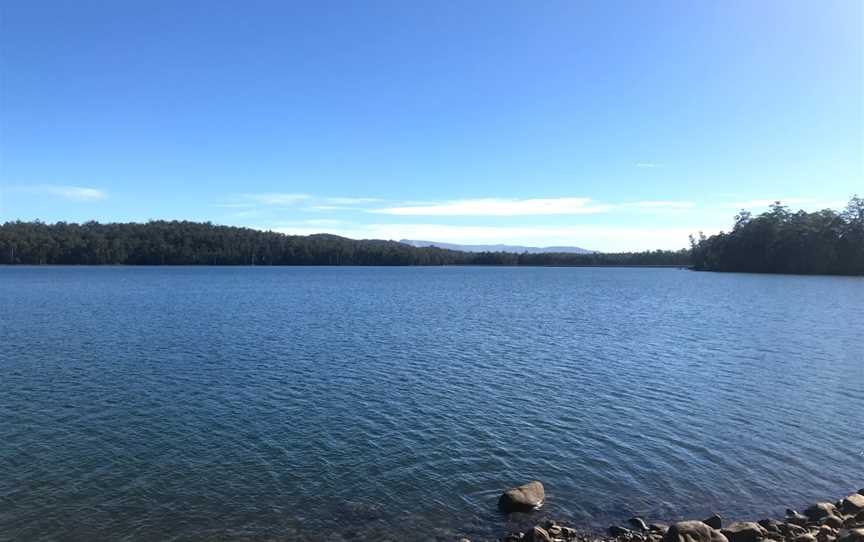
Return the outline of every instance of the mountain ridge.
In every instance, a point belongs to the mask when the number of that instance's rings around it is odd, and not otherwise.
[[[591,254],[597,252],[595,251],[573,246],[560,246],[538,247],[515,245],[498,244],[486,245],[480,244],[474,245],[450,243],[422,240],[400,239],[400,243],[419,248],[430,247],[434,246],[439,248],[473,253],[480,252],[503,252],[520,254],[525,253],[532,254],[555,253],[586,254]]]

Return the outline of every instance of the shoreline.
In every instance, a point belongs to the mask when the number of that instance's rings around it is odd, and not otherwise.
[[[649,523],[643,518],[636,516],[627,520],[625,525],[611,525],[605,533],[594,529],[579,528],[564,520],[546,520],[524,531],[510,532],[496,540],[500,542],[864,542],[864,487],[834,502],[824,501],[815,503],[801,512],[787,507],[785,516],[778,518],[754,518],[744,521],[730,521],[716,514],[704,519],[691,519],[668,523]],[[514,492],[522,492],[534,484],[539,484],[539,493],[533,501],[527,499],[519,504],[539,509],[545,503],[542,484],[534,482],[507,491],[501,498],[506,507],[513,503],[507,497]],[[460,538],[457,542],[480,542],[465,538]]]

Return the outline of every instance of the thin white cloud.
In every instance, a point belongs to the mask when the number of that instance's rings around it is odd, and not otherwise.
[[[350,206],[342,205],[311,205],[303,207],[303,211],[328,211],[351,210],[358,210],[355,208]]]
[[[92,202],[106,199],[108,196],[106,192],[97,188],[62,185],[41,185],[39,186],[27,188],[26,190],[33,193],[60,197],[68,200],[82,202]]]
[[[421,205],[412,205],[374,209],[369,212],[380,214],[408,216],[517,216],[540,215],[567,215],[601,213],[610,210],[612,206],[592,205],[590,198],[576,197],[513,199],[495,198],[489,198],[454,200],[440,203]]]
[[[382,201],[380,198],[364,197],[327,197],[323,198],[323,202],[328,205],[339,206],[343,206],[358,205],[372,203],[376,203]]]
[[[651,162],[639,162],[635,164],[637,168],[648,169],[658,168],[662,167],[662,164]]]
[[[300,193],[270,193],[247,193],[242,195],[242,198],[247,201],[263,205],[284,206],[294,205],[309,200],[312,196]]]

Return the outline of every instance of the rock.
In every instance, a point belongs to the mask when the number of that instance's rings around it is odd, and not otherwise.
[[[713,529],[701,521],[683,521],[672,524],[667,531],[663,538],[663,542],[728,542],[727,538],[719,531]]]
[[[842,527],[844,522],[842,518],[833,515],[829,515],[822,518],[821,523],[822,525],[826,525],[833,528],[838,528]]]
[[[792,524],[802,526],[806,524],[808,520],[807,516],[800,513],[793,509],[786,509],[786,522]]]
[[[631,534],[631,531],[625,528],[618,526],[614,525],[609,527],[608,532],[610,536],[616,538],[621,537],[625,537]]]
[[[471,542],[470,539],[466,538],[461,538],[457,541],[460,542]]]
[[[819,502],[806,509],[804,513],[810,521],[818,521],[824,517],[830,515],[837,515],[837,509],[835,505],[829,502]]]
[[[533,510],[539,508],[543,505],[545,498],[545,491],[541,482],[537,481],[533,481],[526,484],[508,490],[503,493],[499,499],[498,504],[499,508],[504,512],[523,511]]]
[[[649,529],[644,519],[638,516],[634,516],[628,520],[628,524],[632,526],[633,528],[638,530],[644,532],[648,531]]]
[[[854,529],[844,529],[840,530],[837,537],[836,542],[864,542],[864,528],[856,528]]]
[[[767,535],[767,530],[757,523],[753,522],[736,522],[721,530],[722,534],[727,538],[729,542],[755,542],[763,538]]]
[[[781,528],[783,524],[775,519],[767,518],[758,521],[759,525],[766,529],[769,533],[774,532],[778,533],[783,532]]]
[[[722,517],[716,513],[702,521],[710,527],[714,529],[721,529],[722,525]]]
[[[857,493],[860,495],[864,495],[864,489],[859,489]]]
[[[794,542],[817,542],[815,535],[814,535],[810,533],[805,533],[799,535],[794,538]]]
[[[535,526],[525,534],[524,540],[527,542],[552,542],[552,538],[546,530],[539,526]]]
[[[649,526],[649,530],[652,532],[665,534],[668,531],[669,527],[668,525],[660,523],[653,523]]]
[[[856,514],[864,509],[864,495],[856,493],[848,496],[841,501],[841,509],[843,513],[852,515]]]
[[[789,536],[793,537],[802,534],[804,534],[808,531],[799,525],[788,523],[786,525],[786,532]]]

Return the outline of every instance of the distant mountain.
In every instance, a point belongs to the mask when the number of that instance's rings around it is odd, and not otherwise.
[[[501,244],[491,245],[467,245],[420,240],[414,240],[402,239],[401,243],[420,248],[433,246],[445,249],[469,252],[503,252],[520,254],[525,253],[533,254],[554,253],[590,254],[596,252],[585,248],[566,246],[534,247],[514,245],[505,245]]]

